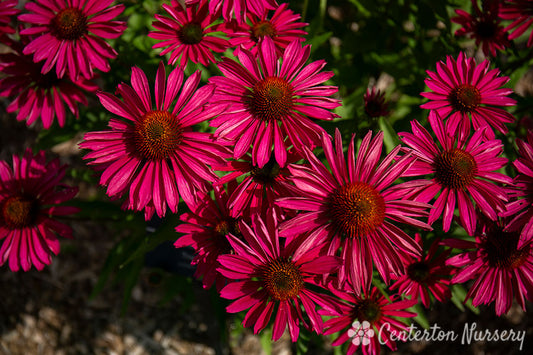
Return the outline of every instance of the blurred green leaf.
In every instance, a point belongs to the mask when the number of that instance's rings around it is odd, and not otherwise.
[[[165,218],[162,225],[157,228],[154,232],[148,233],[141,238],[141,240],[138,240],[137,244],[135,248],[130,254],[120,267],[122,267],[136,259],[143,258],[146,253],[152,250],[164,241],[173,240],[177,240],[177,235],[175,231],[175,226],[179,223],[179,219],[177,215],[170,215]]]
[[[368,1],[350,0],[350,1],[357,9],[361,16],[366,17],[370,17],[373,9],[371,8],[372,6]],[[369,8],[371,9],[367,9],[367,5]]]
[[[460,310],[464,312],[465,310],[465,306],[475,314],[478,315],[480,314],[480,310],[472,305],[471,299],[465,302],[465,297],[466,299],[467,292],[465,288],[462,284],[454,284],[451,288],[452,296],[451,300],[456,306]]]
[[[296,354],[299,355],[303,355],[308,353],[309,351],[309,344],[310,338],[309,334],[305,329],[301,329],[298,339],[298,340],[295,345]]]
[[[116,279],[120,281],[124,286],[123,295],[123,299],[121,307],[121,313],[122,315],[126,314],[130,301],[131,301],[132,291],[134,287],[138,281],[140,272],[144,265],[144,259],[138,259],[134,262],[129,264],[129,267],[120,269],[117,275]]]
[[[271,355],[272,353],[272,330],[271,326],[268,326],[260,332],[259,337],[260,335],[260,340],[261,346],[264,351],[267,355]]]
[[[318,34],[307,40],[306,43],[311,45],[311,51],[313,51],[325,43],[331,38],[332,34],[332,32],[323,32],[325,33]]]
[[[384,143],[387,153],[391,151],[400,143],[399,138],[396,132],[393,128],[389,121],[386,117],[379,117],[379,127],[382,132],[383,130],[383,139]]]
[[[425,310],[421,304],[420,302],[415,305],[415,306],[408,309],[408,310],[418,314],[415,317],[411,318],[423,328],[428,330],[430,326]]]

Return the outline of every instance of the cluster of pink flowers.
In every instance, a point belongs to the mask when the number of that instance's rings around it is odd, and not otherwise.
[[[486,60],[480,63],[462,53],[436,64],[436,71],[427,71],[425,102],[430,130],[417,121],[411,121],[411,131],[398,134],[402,144],[385,154],[383,132],[363,132],[344,137],[337,128],[332,138],[319,123],[340,117],[333,111],[342,104],[324,60],[309,61],[312,46],[303,44],[306,24],[285,4],[278,5],[274,0],[195,1],[162,5],[166,15],[156,15],[151,36],[173,67],[169,71],[161,61],[152,82],[138,66],[131,69],[131,84],[119,83],[115,94],[98,90],[96,94],[102,106],[116,117],[110,118],[107,130],[86,133],[80,147],[88,164],[100,173],[100,182],[110,198],[123,200],[123,208],[144,213],[145,220],[181,212],[176,247],[193,246],[196,275],[207,289],[215,284],[222,298],[233,300],[226,310],[231,313],[246,311],[243,325],[259,332],[273,322],[272,340],[278,340],[287,328],[293,342],[298,340],[301,327],[320,334],[340,333],[333,346],[349,342],[348,354],[363,346],[364,353],[380,353],[377,337],[367,344],[354,339],[353,323],[362,321],[375,331],[388,322],[390,332],[381,334],[388,348],[396,348],[390,334],[408,329],[397,317],[415,317],[412,307],[420,301],[425,306],[451,298],[450,285],[476,279],[467,295],[475,306],[495,302],[497,315],[508,312],[514,297],[523,309],[533,296],[533,132],[517,143],[519,157],[513,164],[517,172],[513,178],[501,172],[508,164],[501,139],[515,118],[505,109],[516,104],[505,85],[509,79]],[[62,127],[66,119],[65,104],[76,117],[79,103],[87,105],[86,93],[96,92],[95,76],[110,69],[109,61],[118,55],[105,40],[119,37],[125,29],[125,23],[115,19],[124,11],[124,5],[112,5],[113,0],[29,0],[18,18],[23,24],[18,42],[7,36],[12,51],[1,55],[0,95],[15,98],[7,109],[31,125],[40,117],[45,129],[52,126],[55,116]],[[0,161],[0,264],[8,263],[12,270],[44,267],[59,250],[56,235],[71,237],[70,228],[52,218],[76,212],[76,208],[61,205],[76,194],[76,189],[58,184],[66,171],[56,160],[46,163],[43,151],[34,156],[28,150],[21,159],[14,155],[12,167]],[[458,10],[456,21],[464,26],[456,35],[472,34],[485,53],[493,55],[532,25],[533,16],[523,16],[521,10],[531,11],[531,1],[486,2],[491,11],[483,13],[474,0],[473,15]],[[370,118],[389,114],[383,93],[373,88],[365,96],[365,111]],[[217,66],[221,74],[201,86],[201,71],[185,76],[185,69],[190,62]],[[4,14],[15,15],[14,1],[0,2],[0,35],[8,36],[16,32],[5,28]],[[462,228],[472,240],[453,239],[438,233]],[[380,281],[388,288],[389,298],[375,284]],[[211,132],[198,132],[200,123],[212,127]],[[425,235],[434,229],[439,238],[428,240]],[[233,48],[234,59],[219,56]],[[506,28],[500,25],[501,19],[514,21]],[[181,200],[188,208],[187,212],[177,210]],[[346,151],[342,140],[349,139]]]
[[[455,32],[456,37],[467,36],[475,41],[476,45],[480,47],[485,56],[490,56],[495,57],[497,52],[504,50],[511,45],[511,40],[516,39],[527,31],[531,30],[527,43],[527,47],[533,46],[533,3],[529,0],[483,0],[480,8],[478,0],[471,0],[472,7],[471,14],[461,9],[454,10],[458,16],[450,20],[463,26]],[[511,20],[512,22],[504,28],[501,20]]]
[[[41,151],[34,156],[29,148],[21,158],[13,154],[11,168],[6,161],[0,161],[0,239],[2,243],[0,250],[0,266],[7,262],[11,270],[17,271],[21,268],[27,272],[33,264],[39,271],[51,262],[51,254],[57,254],[60,250],[60,244],[57,236],[72,238],[72,231],[70,227],[56,219],[60,216],[69,215],[78,212],[78,208],[61,204],[75,197],[78,189],[60,183],[66,172],[66,166],[60,164],[57,159],[50,162],[46,161],[45,152]]]
[[[7,0],[0,3],[0,19],[18,14],[17,18],[20,23],[18,34],[19,40],[4,36],[2,42],[12,48],[12,52],[2,55],[0,69],[6,76],[0,80],[0,96],[15,98],[8,107],[8,112],[17,112],[17,119],[31,125],[40,118],[45,129],[50,128],[56,116],[60,126],[64,127],[66,118],[65,105],[78,118],[78,103],[87,105],[86,93],[94,92],[99,88],[91,81],[98,75],[95,69],[105,72],[110,70],[109,59],[116,58],[117,52],[103,39],[113,39],[119,37],[126,28],[125,22],[113,20],[124,11],[124,5],[111,5],[114,0],[39,0],[26,2],[22,14],[16,9],[17,1]],[[15,28],[5,32],[0,26],[0,37],[3,33],[16,33]]]

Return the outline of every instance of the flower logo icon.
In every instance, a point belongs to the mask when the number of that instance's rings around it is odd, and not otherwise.
[[[371,327],[369,321],[364,321],[361,323],[358,321],[354,321],[352,324],[352,328],[348,330],[347,335],[352,339],[352,343],[357,346],[361,345],[368,345],[370,342],[370,340],[375,334],[374,330]]]

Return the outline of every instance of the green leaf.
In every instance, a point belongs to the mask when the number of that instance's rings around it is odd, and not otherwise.
[[[214,309],[215,316],[218,321],[218,324],[223,325],[228,324],[228,318],[226,310],[227,304],[228,306],[228,301],[221,298],[219,294],[213,286],[209,291],[210,299]],[[219,336],[222,343],[228,343],[229,339],[229,331],[223,326],[218,327],[219,331]]]
[[[391,151],[400,143],[398,135],[392,126],[387,118],[381,117],[379,119],[379,128],[383,131],[383,135],[384,143],[387,153]]]
[[[304,355],[308,353],[309,351],[309,344],[310,338],[309,333],[305,330],[307,329],[301,329],[301,331],[299,335],[298,340],[295,345],[296,345],[296,355]]]
[[[177,235],[175,231],[175,227],[178,223],[178,217],[173,215],[167,217],[162,224],[154,233],[143,234],[142,240],[138,240],[135,250],[133,250],[127,259],[123,263],[120,267],[122,268],[127,264],[139,258],[143,258],[146,253],[152,250],[164,241],[173,240],[177,239]]]
[[[519,80],[528,72],[530,68],[529,65],[526,65],[514,70],[509,76],[509,82],[506,83],[505,87],[514,88]]]
[[[452,296],[451,300],[458,309],[463,312],[465,311],[465,308],[463,304],[463,301],[466,295],[466,291],[465,291],[463,286],[459,284],[453,284],[451,288]]]
[[[267,355],[271,355],[272,353],[272,329],[271,327],[267,327],[261,331],[260,337],[260,341],[262,348],[265,352]]]
[[[350,0],[351,3],[355,6],[362,17],[371,17],[372,13],[371,10],[367,9],[367,8],[361,1],[357,0]]]
[[[145,9],[148,14],[154,14],[158,12],[160,10],[161,6],[161,1],[148,0],[144,0],[142,4],[144,9]]]
[[[449,17],[448,14],[445,1],[441,1],[427,0],[424,5],[429,7],[430,9],[431,7],[431,12],[436,15],[442,20],[448,20]]]
[[[340,346],[337,346],[333,348],[334,354],[335,355],[342,355],[346,353],[347,352],[343,352]]]
[[[423,307],[420,303],[417,303],[417,304],[409,309],[411,311],[417,313],[417,316],[413,317],[412,319],[422,327],[425,329],[429,329],[430,326],[428,321],[427,316]]]
[[[162,286],[163,294],[158,304],[163,305],[171,301],[178,295],[182,298],[180,304],[178,311],[181,314],[185,314],[190,308],[195,301],[194,293],[191,290],[193,286],[191,278],[186,276],[173,274],[158,268],[153,268],[152,273],[161,273],[163,276]]]
[[[109,252],[104,263],[104,265],[97,281],[97,282],[92,291],[89,298],[93,299],[101,292],[108,281],[112,273],[117,269],[121,262],[125,257],[124,255],[127,249],[128,240],[121,240],[113,246],[113,247]]]
[[[137,258],[131,258],[132,254],[139,248],[139,241],[146,236],[144,219],[136,218],[132,214],[131,218],[121,218],[114,222],[113,226],[122,232],[127,231],[131,231],[129,235],[118,241],[113,247],[108,254],[99,278],[94,288],[91,293],[90,298],[94,298],[101,292],[112,276],[114,285],[120,284],[124,286],[124,294],[122,310],[124,312],[131,298],[131,292],[137,281],[141,270],[144,265],[144,255],[137,254]]]
[[[465,310],[465,306],[475,314],[478,315],[480,314],[480,310],[472,305],[471,299],[465,301],[466,296],[467,292],[465,288],[462,284],[454,284],[451,288],[452,296],[451,301],[456,305],[458,309],[464,312]]]
[[[149,53],[154,43],[154,40],[146,36],[138,36],[140,37],[135,37],[132,42],[134,46],[142,52]]]
[[[117,276],[117,279],[124,283],[123,299],[121,307],[121,313],[122,315],[126,314],[129,303],[131,299],[132,291],[134,287],[137,283],[141,270],[144,265],[144,260],[145,259],[141,258],[130,264],[130,268],[122,269]]]
[[[322,45],[327,42],[332,35],[332,32],[325,32],[320,34],[316,34],[312,37],[307,39],[306,43],[311,45],[311,52],[313,52],[317,49]]]
[[[472,305],[472,299],[468,299],[465,304],[469,310],[473,312],[474,314],[478,315],[480,314],[480,310]]]

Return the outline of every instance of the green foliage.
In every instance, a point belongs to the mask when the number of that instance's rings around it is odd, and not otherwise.
[[[265,328],[260,334],[260,340],[262,348],[265,352],[267,355],[271,355],[272,353],[272,328],[270,327]]]
[[[92,202],[79,202],[74,205],[82,208],[81,217],[87,214],[86,218],[110,220],[114,220],[113,226],[125,236],[117,241],[109,253],[105,262],[98,281],[90,297],[96,297],[103,289],[111,278],[113,286],[123,285],[123,296],[122,313],[126,312],[131,297],[131,293],[138,280],[141,271],[144,266],[145,255],[164,241],[176,239],[174,228],[178,221],[178,216],[172,216],[164,220],[163,224],[153,233],[147,232],[145,223],[142,214],[128,214],[111,204],[98,201]],[[173,286],[168,289],[162,300],[165,301],[184,290],[183,284],[177,283],[167,283]]]
[[[465,306],[476,315],[480,315],[480,310],[472,305],[471,299],[465,300],[466,298],[467,292],[465,288],[462,284],[455,284],[451,286],[452,296],[451,300],[458,309],[464,312],[465,310]]]
[[[416,316],[411,319],[417,323],[424,329],[429,329],[430,325],[424,308],[421,303],[417,303],[417,304],[409,309],[408,310],[413,312],[417,314]]]

